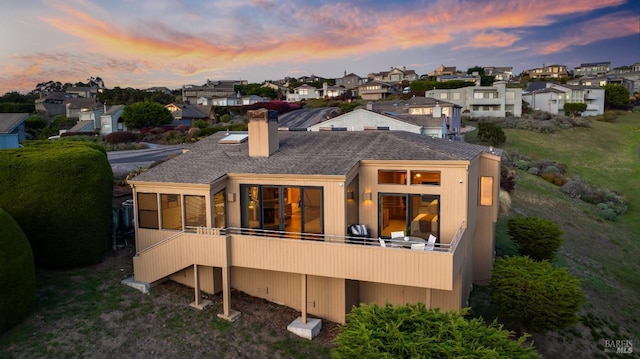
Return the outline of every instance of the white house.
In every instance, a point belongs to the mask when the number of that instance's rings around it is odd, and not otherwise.
[[[522,115],[522,89],[518,88],[510,88],[506,87],[506,83],[502,81],[497,81],[491,86],[472,86],[454,89],[438,89],[430,90],[425,92],[425,97],[432,97],[436,99],[448,101],[458,105],[462,107],[463,113],[468,112],[469,117],[506,117],[510,115],[518,117]]]
[[[307,131],[355,131],[378,130],[404,131],[428,136],[438,138],[444,138],[447,132],[445,119],[426,115],[416,115],[402,114],[394,115],[378,113],[369,109],[360,108],[353,111],[343,114],[309,127]]]
[[[297,102],[302,100],[311,99],[317,99],[322,97],[321,90],[307,84],[304,84],[300,86],[295,88],[293,93],[287,93],[286,101],[291,102]]]
[[[527,102],[531,108],[536,109],[553,114],[564,114],[564,103],[583,103],[587,104],[587,109],[581,116],[592,116],[604,114],[604,104],[605,90],[597,86],[563,85],[547,83],[545,88],[533,91],[528,91],[522,95],[523,100]]]

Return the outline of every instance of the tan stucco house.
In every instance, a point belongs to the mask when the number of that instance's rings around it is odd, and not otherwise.
[[[265,110],[249,111],[249,133],[217,133],[195,144],[188,152],[154,167],[132,179],[135,217],[136,254],[133,260],[135,283],[154,283],[167,278],[194,288],[194,307],[204,307],[200,292],[221,293],[223,300],[222,318],[233,320],[240,314],[233,310],[231,288],[301,311],[300,323],[307,323],[307,314],[342,324],[353,306],[361,302],[381,304],[424,303],[427,307],[457,310],[466,306],[473,283],[489,281],[494,257],[494,229],[498,208],[500,153],[486,147],[434,138],[404,131],[278,131],[277,113]],[[347,229],[354,224],[366,226],[368,236],[358,236]]]

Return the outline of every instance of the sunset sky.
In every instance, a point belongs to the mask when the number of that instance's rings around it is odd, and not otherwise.
[[[108,88],[165,86],[174,89],[186,84],[202,85],[207,80],[247,80],[251,83],[312,74],[328,78],[342,77],[344,71],[362,76],[396,67],[416,70],[419,75],[429,73],[441,64],[464,70],[474,66],[512,66],[515,73],[547,64],[563,64],[571,69],[585,62],[610,61],[612,68],[640,62],[640,0],[547,0],[481,1],[477,0],[397,1],[359,0],[330,1],[314,0],[119,0],[99,1],[77,0],[3,0],[0,16],[0,95],[10,91],[28,92],[43,81],[84,82],[91,76],[100,76]]]

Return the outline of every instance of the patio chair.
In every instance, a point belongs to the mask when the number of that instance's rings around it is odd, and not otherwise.
[[[386,242],[381,238],[378,239],[381,247],[386,247]]]
[[[430,234],[425,248],[424,249],[428,251],[433,251],[435,247],[436,240],[437,238],[432,234]]]
[[[426,243],[414,243],[412,244],[411,245],[411,250],[417,250],[424,251],[425,249]]]
[[[362,244],[365,244],[366,240],[365,239],[370,237],[369,231],[365,224],[354,224],[349,226],[348,225],[347,234],[350,237],[354,237],[358,239],[361,239]]]

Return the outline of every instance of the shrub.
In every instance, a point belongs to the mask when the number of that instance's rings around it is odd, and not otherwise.
[[[540,174],[540,169],[536,167],[531,167],[526,171],[530,174],[537,176]]]
[[[18,223],[28,238],[37,264],[55,268],[64,268],[99,262],[107,246],[109,238],[113,188],[113,174],[103,146],[87,142],[43,141],[20,149],[0,150],[0,194],[0,207],[4,208]]]
[[[187,134],[188,138],[196,138],[200,135],[201,129],[197,127],[194,127],[189,129]]]
[[[164,139],[164,143],[167,144],[180,144],[185,142],[186,136],[182,133],[178,131],[170,131],[165,134]]]
[[[501,214],[508,215],[510,211],[511,207],[512,204],[510,195],[508,191],[501,189],[500,188],[499,195],[499,211]]]
[[[127,132],[113,132],[108,134],[104,136],[104,141],[110,144],[128,143],[133,142],[138,142],[138,134],[131,132],[125,131]]]
[[[204,129],[208,127],[208,122],[204,120],[200,119],[195,121],[194,122],[194,127],[196,127],[200,129]]]
[[[506,141],[506,136],[504,132],[500,127],[493,123],[483,122],[478,124],[478,131],[477,136],[480,141],[488,143],[494,145],[500,145]]]
[[[230,114],[225,114],[221,116],[220,117],[220,122],[225,123],[227,123],[231,121],[232,117]]]
[[[453,311],[441,312],[437,309],[427,309],[422,303],[397,306],[387,305],[383,307],[364,304],[355,307],[347,317],[347,323],[339,328],[339,332],[335,339],[336,346],[331,353],[332,358],[476,358],[493,357],[516,358],[541,358],[533,347],[525,344],[526,336],[513,339],[513,333],[506,330],[495,322],[486,326],[479,318],[467,319],[463,317],[469,310],[464,310],[460,313]]]
[[[543,174],[548,174],[546,173],[555,174],[559,174],[560,172],[559,168],[554,165],[550,165],[543,168]]]
[[[608,208],[602,209],[598,212],[599,216],[607,220],[612,221],[616,221],[617,219],[617,215],[615,210],[607,207]]]
[[[529,165],[527,161],[523,160],[518,160],[516,163],[516,167],[521,170],[527,171],[529,169]]]
[[[515,189],[515,171],[505,166],[501,166],[501,173],[500,188],[510,193],[512,191]]]
[[[14,219],[4,210],[0,209],[0,288],[4,288],[0,294],[0,334],[22,321],[31,311],[36,296],[36,278],[33,255],[27,238]]]
[[[206,137],[210,135],[218,132],[222,130],[222,128],[214,127],[207,127],[209,128],[202,129],[200,132],[200,136],[202,137]]]
[[[580,198],[583,196],[591,193],[591,188],[583,179],[578,176],[574,176],[573,178],[560,188],[561,191],[569,195],[573,198]]]
[[[179,133],[186,134],[189,130],[190,128],[191,127],[185,124],[180,124],[175,127],[174,131],[181,132]]]
[[[562,243],[562,231],[558,225],[553,221],[536,217],[525,217],[520,216],[509,219],[507,232],[519,246],[521,254],[530,257],[535,260],[551,260],[559,249]]]
[[[510,257],[506,258],[497,258],[490,283],[492,291],[492,297],[498,308],[498,313],[500,317],[512,322],[524,331],[543,333],[549,330],[560,330],[574,324],[578,321],[577,313],[585,302],[585,297],[579,286],[580,280],[573,276],[564,268],[553,268],[548,261],[535,261],[528,257]]]

